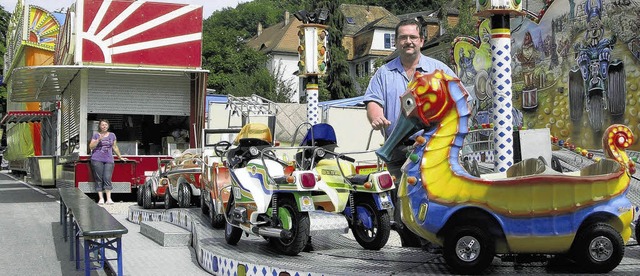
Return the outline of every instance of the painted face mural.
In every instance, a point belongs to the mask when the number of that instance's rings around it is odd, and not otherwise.
[[[514,113],[513,118],[514,128],[521,126],[529,128],[550,128],[551,134],[586,148],[599,148],[601,134],[611,124],[618,123],[628,125],[633,133],[640,133],[640,91],[638,85],[640,78],[640,33],[636,30],[640,22],[640,0],[613,1],[593,0],[531,0],[528,4],[527,16],[511,18],[512,45],[511,50],[512,85]],[[472,116],[470,124],[476,126],[491,123],[492,106],[491,65],[490,41],[485,38],[491,27],[488,19],[479,24],[479,31],[476,37],[459,38],[454,43],[454,60],[458,74],[463,83],[474,97],[477,110]],[[629,149],[638,151],[640,146],[637,142]],[[476,72],[472,79],[470,72]]]

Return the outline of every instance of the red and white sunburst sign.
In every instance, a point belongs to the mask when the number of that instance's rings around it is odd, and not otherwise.
[[[202,36],[202,21],[203,7],[194,5],[126,0],[78,0],[76,10],[80,11],[77,18],[78,29],[82,30],[80,37],[81,43],[78,48],[83,63],[162,66],[174,67],[201,68]]]

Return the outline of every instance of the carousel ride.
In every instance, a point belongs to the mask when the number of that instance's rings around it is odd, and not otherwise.
[[[608,272],[615,268],[623,258],[625,244],[631,236],[631,223],[634,217],[634,208],[626,196],[631,176],[635,171],[635,164],[623,151],[633,143],[633,133],[624,125],[611,125],[603,136],[603,148],[607,158],[576,172],[566,174],[551,170],[542,159],[525,160],[515,164],[499,176],[493,175],[489,178],[477,177],[466,172],[458,159],[463,140],[468,132],[470,111],[466,100],[467,92],[457,79],[437,70],[431,74],[416,74],[406,93],[401,96],[402,116],[384,147],[377,152],[382,159],[387,160],[393,148],[416,128],[423,129],[423,134],[417,138],[410,155],[404,166],[399,191],[402,219],[413,232],[432,242],[443,245],[444,257],[449,266],[460,273],[476,273],[489,267],[495,255],[542,254],[567,256],[588,272]]]

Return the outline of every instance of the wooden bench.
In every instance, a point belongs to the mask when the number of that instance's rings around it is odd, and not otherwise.
[[[76,269],[80,269],[80,238],[83,238],[84,259],[84,265],[85,275],[90,275],[91,270],[104,268],[105,261],[112,260],[117,260],[117,275],[123,275],[122,256],[122,243],[121,239],[122,235],[127,233],[128,229],[125,227],[103,208],[99,206],[89,197],[77,188],[59,188],[60,202],[60,223],[63,224],[63,233],[65,242],[69,236],[70,244],[70,260],[76,260]],[[105,249],[116,251],[117,259],[107,259],[105,253]],[[100,265],[92,269],[92,263],[96,263]],[[93,257],[90,253],[94,253]]]

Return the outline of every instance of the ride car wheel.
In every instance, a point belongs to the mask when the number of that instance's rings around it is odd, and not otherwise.
[[[462,274],[473,274],[482,273],[491,263],[495,254],[495,243],[493,239],[486,230],[474,225],[463,225],[454,227],[445,238],[443,252],[446,263],[456,272]]]
[[[241,238],[242,234],[242,230],[241,229],[234,226],[227,222],[226,224],[225,231],[225,239],[227,243],[227,244],[232,245],[237,245],[237,244]]]
[[[175,199],[170,195],[170,191],[168,187],[165,194],[164,201],[165,209],[175,208],[173,207],[175,207],[177,203]]]
[[[638,244],[640,244],[640,217],[637,221],[636,219],[635,230],[635,238]]]
[[[224,226],[226,221],[225,220],[224,215],[220,214],[217,213],[213,204],[213,200],[212,200],[209,207],[209,213],[210,223],[213,228],[218,229],[222,229]]]
[[[143,196],[142,198],[142,205],[144,209],[148,209],[152,208],[153,201],[151,191],[151,187],[145,185],[141,187]]]
[[[191,192],[188,186],[183,183],[181,183],[180,185],[179,183],[178,196],[178,204],[180,208],[186,208],[190,207],[191,203]]]
[[[299,254],[305,247],[309,237],[310,223],[308,213],[304,212],[299,212],[297,205],[292,198],[284,198],[278,203],[280,203],[278,211],[278,218],[271,218],[279,220],[277,227],[289,230],[292,234],[291,238],[286,239],[280,238],[270,238],[269,241],[274,248],[286,255],[294,256]]]
[[[243,232],[241,229],[234,226],[229,222],[227,220],[225,228],[225,240],[228,244],[232,245],[236,245],[239,241],[241,238]],[[227,217],[228,219],[230,216],[230,214],[233,207],[234,209],[234,205],[232,200],[230,200],[228,204],[228,210],[226,211]]]
[[[209,205],[205,202],[204,193],[207,191],[201,190],[200,202],[200,206],[202,214],[205,215],[209,215],[210,210]]]
[[[137,205],[139,206],[143,206],[143,191],[144,185],[139,185],[137,189]]]
[[[624,253],[624,242],[620,234],[611,226],[605,223],[596,223],[579,231],[573,244],[572,253],[574,260],[585,272],[598,273],[606,273],[614,269],[622,260]]]
[[[351,227],[354,236],[356,240],[363,248],[373,250],[378,250],[386,245],[389,237],[391,228],[389,215],[387,210],[378,210],[374,202],[368,200],[363,202],[356,202],[356,218],[352,220]]]

